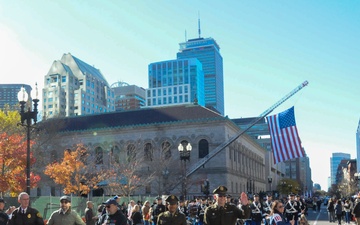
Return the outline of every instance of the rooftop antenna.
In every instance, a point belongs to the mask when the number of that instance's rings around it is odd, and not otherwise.
[[[185,28],[185,42],[187,42],[187,32]]]
[[[198,30],[199,38],[201,38],[201,34],[200,21],[200,12],[198,12]]]

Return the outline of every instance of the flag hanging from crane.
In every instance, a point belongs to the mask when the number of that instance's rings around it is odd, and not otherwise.
[[[301,142],[298,133],[295,120],[294,111],[294,107],[289,108],[289,109],[282,112],[278,114],[266,117],[268,125],[270,131],[271,141],[273,151],[274,163],[276,164],[280,162],[295,158],[304,157],[305,155],[303,148],[301,146]]]

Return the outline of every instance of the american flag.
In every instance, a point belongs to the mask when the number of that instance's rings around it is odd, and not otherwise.
[[[295,121],[294,111],[294,107],[291,108],[278,114],[272,116],[268,116],[267,119],[268,125],[270,132],[272,146],[274,159],[274,163],[276,164],[280,162],[295,158],[297,158],[305,156],[304,150],[301,146],[301,142],[298,133]]]

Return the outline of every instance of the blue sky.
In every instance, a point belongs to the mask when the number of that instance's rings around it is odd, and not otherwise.
[[[60,59],[63,54],[68,52],[88,63],[100,69],[110,84],[120,80],[147,88],[147,67],[150,63],[164,60],[175,59],[179,48],[178,43],[185,41],[185,29],[187,38],[198,38],[198,14],[201,18],[201,37],[213,37],[218,42],[224,60],[225,102],[225,114],[232,118],[258,116],[302,82],[308,79],[309,85],[275,110],[275,114],[295,105],[295,114],[300,137],[311,162],[313,182],[320,183],[323,189],[327,189],[327,178],[330,174],[330,157],[333,152],[344,152],[356,157],[356,145],[355,136],[360,116],[360,105],[358,99],[360,95],[360,44],[360,1],[304,0],[287,1],[283,0],[227,1],[148,1],[144,0],[122,1],[58,1],[20,0],[14,1],[0,0],[0,66],[2,71],[1,83],[38,83],[42,88],[44,78],[54,60]]]

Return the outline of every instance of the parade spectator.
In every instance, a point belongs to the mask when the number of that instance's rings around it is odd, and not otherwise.
[[[95,223],[98,218],[95,214],[94,216],[93,207],[94,206],[93,202],[89,201],[87,201],[86,204],[87,206],[85,210],[85,219],[86,225],[95,225]]]
[[[338,222],[339,225],[341,225],[342,216],[343,212],[343,209],[341,199],[340,199],[338,200],[337,201],[335,207],[335,212]]]
[[[105,206],[106,210],[106,214],[102,215],[102,217],[97,223],[97,225],[104,225],[108,224],[117,225],[127,225],[127,219],[126,217],[118,207],[118,204],[115,199],[111,198],[102,204],[106,205]]]
[[[85,224],[81,218],[75,211],[71,209],[71,197],[69,196],[62,196],[60,199],[60,209],[53,212],[50,216],[49,220],[47,221],[47,225],[56,225],[60,224],[65,225],[85,225]]]
[[[150,203],[149,201],[145,201],[144,205],[143,206],[141,212],[142,210],[142,213],[144,225],[150,225],[151,220],[150,207]]]
[[[349,199],[348,199],[344,201],[346,202],[344,204],[343,208],[344,206],[345,216],[345,222],[346,224],[350,224],[351,218],[351,214],[352,206]]]
[[[131,216],[132,224],[135,225],[141,225],[143,224],[142,220],[142,216],[140,212],[140,206],[138,205],[134,205],[133,210],[132,208]]]
[[[6,203],[4,199],[0,198],[0,225],[7,225],[7,223],[10,218],[10,216],[15,209],[15,207],[13,206],[9,207],[9,209],[5,211],[5,209],[4,211],[5,205]]]
[[[329,222],[335,222],[335,208],[334,201],[331,197],[328,202],[327,208],[328,214]]]
[[[272,205],[272,208],[270,214],[270,224],[273,225],[293,225],[295,224],[295,220],[293,219],[289,221],[286,220],[284,214],[284,206],[282,202],[275,200]]]
[[[20,204],[19,208],[14,209],[12,213],[11,218],[8,222],[8,225],[19,225],[23,224],[30,225],[44,225],[44,222],[42,217],[38,210],[37,210],[33,208],[29,207],[30,200],[30,196],[25,192],[21,192],[18,197],[18,201]]]

